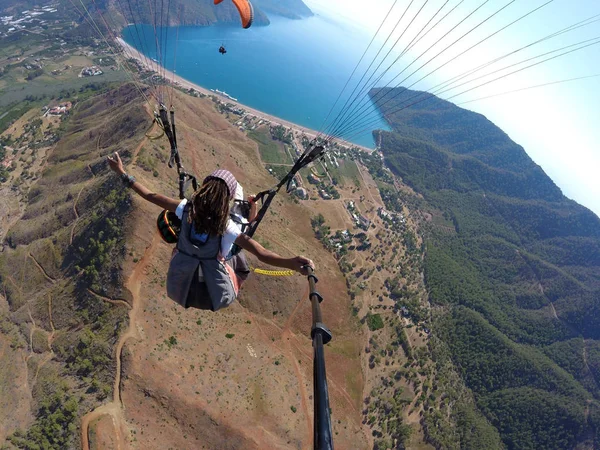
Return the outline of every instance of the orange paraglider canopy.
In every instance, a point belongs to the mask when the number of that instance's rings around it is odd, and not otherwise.
[[[254,18],[254,11],[251,3],[247,0],[231,0],[234,4],[239,12],[243,27],[244,29],[250,28],[253,22]],[[214,4],[217,5],[223,2],[225,0],[214,0]]]

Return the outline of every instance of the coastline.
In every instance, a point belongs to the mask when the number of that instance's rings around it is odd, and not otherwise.
[[[245,110],[246,113],[268,122],[273,125],[280,125],[301,133],[309,137],[313,138],[320,134],[318,131],[285,120],[258,110],[239,102],[226,97],[192,82],[180,76],[173,72],[162,67],[156,62],[148,58],[126,42],[120,37],[115,38],[123,49],[124,53],[129,57],[134,59],[147,69],[156,73],[163,73],[167,81],[171,81],[177,86],[188,90],[192,89],[207,96],[215,96],[221,99],[225,103],[232,104],[236,107]],[[370,153],[373,149],[337,138],[332,141],[343,147],[351,148],[355,147]]]

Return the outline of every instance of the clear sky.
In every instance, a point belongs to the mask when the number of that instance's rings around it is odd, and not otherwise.
[[[600,76],[497,97],[461,105],[466,108],[483,114],[501,128],[533,158],[568,196],[600,215]],[[583,20],[600,13],[600,0],[554,0],[539,10],[491,38],[414,86],[413,89],[428,90],[437,84]],[[455,44],[404,83],[406,87],[458,54],[549,0],[489,0],[485,5],[435,46],[395,81],[394,85],[503,6],[508,5],[505,9]],[[528,69],[450,100],[456,104],[513,90],[561,80],[600,74],[600,43]],[[304,0],[315,13],[343,22],[365,36],[365,48],[395,0]],[[401,59],[390,73],[397,74],[459,22],[486,0],[449,0],[430,27],[456,5],[461,4]],[[479,73],[484,74],[538,55],[600,36],[600,21],[553,38],[519,52]],[[446,0],[414,0],[386,48],[386,52],[423,5],[423,9],[398,43],[400,51],[409,43]],[[411,1],[398,0],[381,33],[382,37],[379,48]],[[557,52],[496,74],[440,95],[446,98],[489,80],[563,52]]]

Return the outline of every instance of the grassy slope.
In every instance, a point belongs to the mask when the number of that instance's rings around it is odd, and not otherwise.
[[[258,130],[249,132],[249,137],[256,141],[259,147],[261,159],[265,164],[286,164],[291,165],[292,163],[289,156],[285,151],[282,143],[279,142],[272,139],[268,130],[261,129],[263,130]]]

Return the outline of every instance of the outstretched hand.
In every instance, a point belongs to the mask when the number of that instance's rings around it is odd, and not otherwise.
[[[294,269],[303,275],[308,275],[308,267],[312,268],[314,271],[315,267],[315,266],[312,260],[309,259],[302,256],[298,256],[294,258],[292,258],[292,261],[294,265]]]
[[[124,167],[119,155],[118,152],[114,152],[114,157],[108,156],[107,159],[110,168],[115,172],[120,175],[124,173],[125,173]]]

